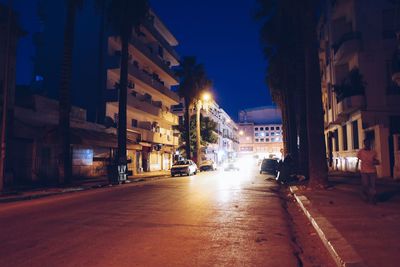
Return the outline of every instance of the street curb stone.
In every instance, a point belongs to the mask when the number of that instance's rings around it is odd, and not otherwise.
[[[7,203],[23,201],[38,199],[52,196],[61,195],[65,194],[70,193],[85,191],[89,190],[102,188],[110,186],[113,186],[107,183],[101,183],[103,184],[98,184],[91,186],[86,186],[66,189],[62,191],[54,192],[50,192],[38,193],[29,195],[25,195],[5,197],[0,198],[0,203]],[[143,182],[144,182],[167,179],[170,177],[167,175],[161,175],[159,176],[146,177],[129,179],[129,183],[131,184],[135,184]]]
[[[307,197],[298,193],[299,189],[295,186],[291,186],[290,190],[300,207],[303,211],[318,234],[323,243],[335,261],[337,266],[344,267],[366,267],[365,263],[359,255],[354,249],[347,241],[332,224],[313,207],[312,208],[312,204]]]

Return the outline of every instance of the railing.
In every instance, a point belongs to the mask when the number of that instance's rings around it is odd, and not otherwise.
[[[171,145],[175,146],[179,145],[179,138],[171,135],[162,134],[157,132],[150,131],[145,129],[138,128],[134,128],[141,132],[142,140],[147,142],[159,144]]]
[[[177,102],[179,102],[179,98],[178,95],[166,87],[161,83],[158,81],[154,79],[149,75],[145,73],[133,64],[128,65],[128,71],[131,75],[144,82],[148,85],[153,88]]]
[[[335,55],[336,54],[344,43],[353,40],[361,40],[362,36],[361,32],[350,32],[343,34],[339,40],[332,46],[334,50]]]
[[[152,61],[155,63],[160,67],[170,76],[176,81],[178,81],[178,79],[175,74],[167,65],[164,60],[159,57],[156,53],[150,51],[148,47],[141,41],[137,38],[132,36],[131,41],[132,45]]]
[[[176,51],[173,48],[162,36],[155,27],[152,22],[148,21],[147,21],[142,24],[151,32],[151,33],[160,43],[168,52],[170,54],[178,61],[180,60],[180,58]]]

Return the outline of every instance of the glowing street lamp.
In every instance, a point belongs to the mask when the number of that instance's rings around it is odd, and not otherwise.
[[[239,133],[239,135],[243,136],[244,135],[244,131],[242,130],[240,130]]]

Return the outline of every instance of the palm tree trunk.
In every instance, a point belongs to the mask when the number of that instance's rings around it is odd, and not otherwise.
[[[322,101],[321,85],[316,32],[317,26],[315,14],[314,1],[310,0],[305,4],[304,21],[305,54],[306,102],[307,120],[308,140],[309,162],[309,173],[310,181],[309,186],[313,188],[318,188],[327,184],[327,175],[326,152],[324,137],[324,127]]]
[[[59,144],[60,148],[58,170],[59,168],[59,182],[62,184],[71,182],[72,171],[71,160],[70,128],[70,91],[72,72],[72,64],[74,40],[74,33],[76,9],[72,1],[68,1],[66,21],[64,32],[64,44],[63,59],[61,69],[61,76],[59,96]]]
[[[129,40],[130,32],[127,31],[121,38],[122,51],[121,52],[121,65],[120,74],[119,97],[118,125],[118,164],[122,166],[127,164],[126,148],[127,128],[127,92],[128,74],[129,52]]]
[[[187,159],[191,159],[191,153],[190,134],[190,103],[189,99],[185,99],[185,111],[184,115],[185,131],[185,147],[186,155]]]
[[[105,0],[101,0],[99,8],[100,8],[100,19],[99,24],[100,28],[99,37],[99,51],[98,82],[98,95],[96,113],[96,122],[100,124],[104,124],[105,113],[104,88],[106,73],[104,73],[105,68],[104,67],[104,51],[105,43],[104,39],[105,27],[106,5]]]
[[[196,157],[198,166],[200,166],[201,162],[201,129],[200,125],[201,125],[200,117],[201,107],[200,102],[201,101],[197,100],[196,111]]]

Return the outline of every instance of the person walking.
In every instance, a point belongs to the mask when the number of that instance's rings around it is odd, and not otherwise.
[[[371,143],[369,139],[364,139],[364,147],[358,151],[357,156],[358,159],[357,164],[357,170],[359,165],[359,161],[361,160],[361,166],[360,171],[361,175],[362,189],[363,198],[368,202],[373,203],[371,204],[376,204],[376,184],[375,186],[377,176],[376,171],[376,165],[380,164],[376,157],[376,153],[371,147]]]

